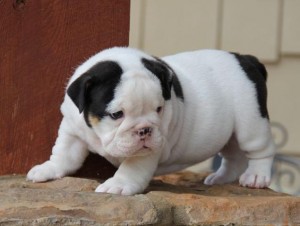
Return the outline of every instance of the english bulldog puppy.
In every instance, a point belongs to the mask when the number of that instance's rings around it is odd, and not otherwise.
[[[209,158],[218,153],[223,157],[221,166],[217,171],[206,178],[204,183],[210,185],[228,183],[239,179],[239,183],[243,186],[254,188],[263,188],[269,186],[271,177],[271,167],[275,151],[275,147],[271,134],[267,107],[266,68],[252,55],[243,55],[216,50],[202,50],[177,54],[159,59],[138,50],[124,47],[116,47],[99,52],[79,66],[69,81],[61,110],[63,117],[52,153],[49,160],[32,168],[27,175],[28,180],[39,182],[61,178],[73,173],[81,167],[90,150],[104,157],[118,168],[114,176],[98,186],[96,192],[130,195],[143,192],[154,175],[165,174],[180,170]]]

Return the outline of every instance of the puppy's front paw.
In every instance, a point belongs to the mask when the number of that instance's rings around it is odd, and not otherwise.
[[[63,174],[52,162],[48,161],[44,163],[43,164],[34,166],[28,173],[27,176],[27,180],[29,180],[35,182],[42,182],[46,181],[60,178],[64,176]]]
[[[112,177],[97,187],[96,192],[108,193],[126,195],[133,195],[141,192],[144,190],[144,186],[137,184],[137,183],[124,178],[114,177]]]
[[[242,174],[239,181],[240,185],[241,185],[245,187],[256,188],[264,188],[269,186],[271,181],[271,178],[270,173],[258,172],[249,172],[248,170],[243,174]]]

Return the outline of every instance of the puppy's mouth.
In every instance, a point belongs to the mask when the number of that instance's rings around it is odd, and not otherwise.
[[[141,156],[145,156],[157,151],[158,151],[162,144],[161,140],[157,139],[158,140],[154,140],[149,137],[148,139],[131,140],[127,139],[121,139],[119,142],[118,140],[113,143],[114,145],[110,147],[108,151],[109,155],[113,156],[114,157],[122,157]]]
[[[140,156],[145,155],[149,155],[147,154],[151,153],[152,149],[151,147],[144,144],[144,145],[140,147],[137,151],[135,151],[133,155]]]

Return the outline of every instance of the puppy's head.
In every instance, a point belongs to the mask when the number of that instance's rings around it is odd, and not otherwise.
[[[163,127],[168,127],[163,123],[168,123],[163,119],[170,116],[170,107],[168,104],[171,97],[172,75],[169,68],[162,62],[154,58],[137,58],[135,63],[131,62],[130,66],[114,60],[104,60],[95,64],[68,86],[67,93],[77,107],[80,113],[83,113],[87,125],[93,129],[101,141],[105,152],[110,155],[116,157],[125,157],[145,155],[160,150],[164,142],[164,136]],[[169,116],[165,114],[169,111]]]

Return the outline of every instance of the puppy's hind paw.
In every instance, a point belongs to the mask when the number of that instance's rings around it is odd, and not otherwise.
[[[264,188],[269,186],[271,182],[271,169],[273,158],[273,156],[268,158],[262,159],[253,159],[249,160],[249,165],[246,171],[240,176],[240,181],[239,179],[240,185],[241,185],[245,187],[256,188]]]
[[[271,179],[269,175],[263,175],[255,174],[243,173],[245,174],[241,175],[239,182],[241,186],[252,188],[265,188],[269,186],[271,181]]]
[[[213,173],[211,174],[205,178],[204,183],[206,185],[222,184],[226,182],[226,177],[225,179],[224,175],[220,175],[217,173]]]
[[[237,180],[239,175],[238,176],[236,168],[230,167],[232,168],[228,167],[221,166],[216,172],[211,174],[205,178],[204,183],[204,184],[208,185],[221,184],[229,183],[233,182]]]

